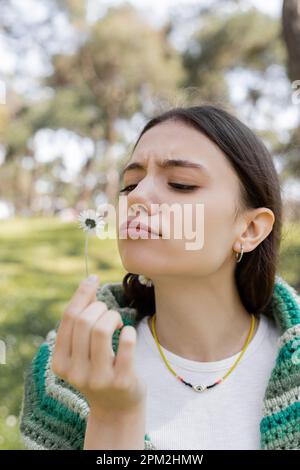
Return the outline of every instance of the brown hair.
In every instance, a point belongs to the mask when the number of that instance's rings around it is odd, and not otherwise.
[[[271,299],[274,285],[280,247],[282,224],[282,209],[281,190],[278,176],[271,156],[261,139],[236,117],[224,109],[211,105],[201,105],[203,106],[181,107],[173,108],[151,119],[142,130],[134,146],[133,151],[144,133],[154,126],[168,120],[180,121],[193,127],[204,134],[220,148],[235,170],[240,180],[241,207],[246,208],[266,207],[272,210],[275,216],[275,221],[271,232],[253,251],[243,254],[242,260],[236,265],[235,276],[237,286],[241,300],[246,310],[257,314],[264,310]],[[123,277],[123,287],[125,295],[131,306],[137,309],[137,320],[155,313],[155,306],[154,287],[147,287],[139,283],[138,274],[128,273]]]

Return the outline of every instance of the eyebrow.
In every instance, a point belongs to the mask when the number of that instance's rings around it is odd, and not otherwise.
[[[209,176],[209,174],[205,166],[199,163],[196,163],[188,160],[178,159],[167,159],[157,163],[158,166],[163,169],[167,168],[176,167],[190,168],[202,171],[204,173],[208,176]],[[145,168],[141,163],[137,162],[132,162],[125,167],[121,173],[121,177],[123,178],[125,173],[129,171],[137,169],[140,170],[145,170]]]

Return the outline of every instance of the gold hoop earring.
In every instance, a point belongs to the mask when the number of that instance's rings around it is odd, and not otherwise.
[[[236,261],[238,264],[241,260],[243,255],[243,245],[244,244],[240,243],[241,248],[241,252],[239,253],[237,252],[235,253]]]

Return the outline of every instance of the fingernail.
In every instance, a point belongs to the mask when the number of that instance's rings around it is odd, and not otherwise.
[[[90,275],[87,279],[89,280],[87,281],[96,282],[98,281],[98,276],[94,274]]]

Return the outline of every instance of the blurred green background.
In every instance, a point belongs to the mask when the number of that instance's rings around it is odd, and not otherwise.
[[[18,420],[23,390],[23,373],[47,333],[61,316],[65,305],[85,274],[84,234],[75,220],[83,209],[95,209],[101,202],[115,204],[120,186],[120,173],[143,126],[152,116],[175,106],[189,106],[209,103],[223,106],[234,113],[265,141],[274,159],[282,190],[284,223],[279,272],[291,285],[300,291],[300,50],[300,0],[202,0],[161,1],[83,0],[1,0],[0,7],[0,284],[0,338],[7,346],[6,364],[0,364],[0,449],[22,449],[19,437]],[[89,247],[89,271],[100,274],[101,282],[120,281],[125,273],[120,262],[116,240],[91,237]]]
[[[23,381],[23,372],[47,333],[61,316],[65,305],[73,294],[79,283],[85,276],[85,261],[84,252],[85,234],[77,223],[67,223],[57,219],[50,218],[27,219],[17,218],[12,221],[0,223],[0,256],[1,260],[0,289],[1,306],[0,313],[0,337],[6,342],[6,364],[0,364],[1,377],[0,384],[0,449],[17,449],[23,447],[19,439],[19,431],[17,423],[22,395]],[[89,273],[99,273],[101,282],[112,281],[120,281],[124,273],[117,250],[116,240],[110,239],[101,240],[96,236],[89,235],[88,262]]]

